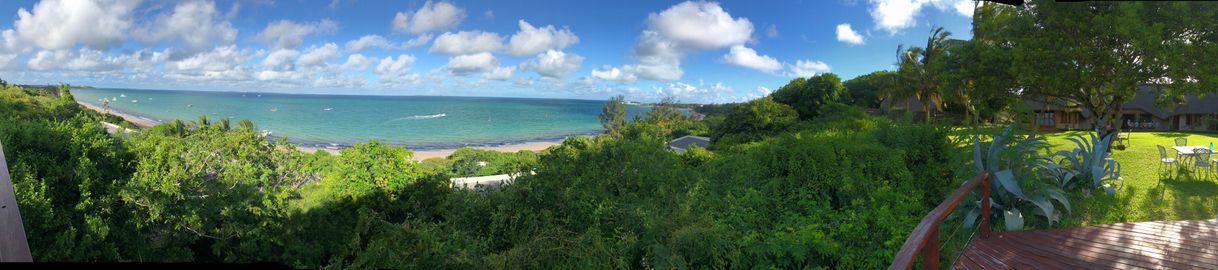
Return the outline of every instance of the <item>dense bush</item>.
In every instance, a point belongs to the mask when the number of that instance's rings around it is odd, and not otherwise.
[[[809,78],[798,78],[794,79],[787,84],[774,91],[771,95],[774,101],[780,103],[788,105],[797,110],[800,120],[809,120],[817,117],[821,112],[822,107],[832,103],[840,102],[841,96],[846,92],[846,88],[842,84],[840,78],[836,75],[832,73],[826,73],[822,74],[818,74]]]
[[[459,148],[446,158],[452,163],[445,175],[456,177],[481,176],[527,172],[536,167],[538,156],[536,152],[524,150],[513,153],[509,153],[490,150],[486,150],[470,148]]]
[[[764,137],[793,129],[798,120],[796,111],[789,106],[776,102],[772,98],[766,97],[753,100],[739,106],[711,131],[712,141],[722,144],[745,142],[759,139]]]

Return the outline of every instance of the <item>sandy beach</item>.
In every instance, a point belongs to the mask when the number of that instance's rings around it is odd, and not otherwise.
[[[524,150],[538,152],[545,150],[551,146],[559,145],[563,142],[560,140],[554,141],[540,141],[489,147],[471,147],[478,149],[489,150],[503,152],[516,152]],[[455,149],[412,150],[413,152],[413,159],[419,161],[431,158],[445,158],[457,150]],[[302,146],[297,145],[297,149],[303,152],[313,153],[320,150],[329,152],[332,154],[339,154],[340,150],[325,148]]]
[[[523,150],[539,152],[551,146],[560,145],[563,140],[554,140],[552,141],[546,141],[530,142],[489,147],[473,147],[473,148],[505,152],[517,152]],[[445,149],[413,150],[414,152],[413,159],[420,161],[431,158],[441,157],[442,158],[451,155],[457,149]],[[156,122],[131,115],[111,110],[110,114],[116,115],[141,128],[148,128],[157,124]],[[297,149],[304,152],[312,153],[318,151],[326,151],[332,154],[339,154],[340,150],[327,148],[304,146],[297,145]],[[99,106],[78,101],[77,103],[90,109],[104,113],[106,112]]]
[[[156,122],[149,120],[137,117],[133,115],[122,113],[110,109],[109,114],[118,116],[131,123],[141,128],[149,128],[157,124]],[[83,102],[77,101],[78,104],[85,107],[101,113],[108,113],[100,107],[95,105]]]

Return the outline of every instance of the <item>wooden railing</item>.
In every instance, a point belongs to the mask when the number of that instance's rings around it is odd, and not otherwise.
[[[889,266],[889,270],[904,269],[910,269],[914,263],[916,258],[920,253],[922,260],[922,269],[938,269],[940,248],[939,243],[939,225],[972,190],[980,186],[981,192],[980,237],[987,239],[990,233],[989,223],[990,209],[989,196],[991,172],[984,171],[967,182],[961,187],[954,191],[940,204],[925,216],[915,228],[895,256],[893,263]]]
[[[22,221],[14,193],[14,189],[10,177],[3,151],[3,146],[0,144],[0,262],[31,262],[32,259]]]

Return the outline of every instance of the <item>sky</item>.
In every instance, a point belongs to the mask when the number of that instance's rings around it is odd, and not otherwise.
[[[932,27],[941,25],[959,39],[970,39],[972,0],[852,0],[768,1],[492,1],[250,0],[246,1],[0,0],[0,27],[0,79],[22,84],[69,84],[116,88],[328,94],[473,96],[598,99],[622,94],[629,100],[648,102],[671,96],[682,102],[703,103],[737,102],[763,96],[796,78],[831,72],[845,80],[875,71],[895,69],[897,46],[922,46]]]

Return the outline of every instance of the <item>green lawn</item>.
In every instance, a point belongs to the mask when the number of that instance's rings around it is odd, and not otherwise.
[[[1207,145],[1212,142],[1218,144],[1218,137],[1214,134],[1205,134],[1170,132],[1132,132],[1131,142],[1126,150],[1113,150],[1112,157],[1120,162],[1125,186],[1116,196],[1110,197],[1100,192],[1090,198],[1075,199],[1073,215],[1063,220],[1063,227],[1097,224],[1166,220],[1187,220],[1214,219],[1218,213],[1218,180],[1211,176],[1204,179],[1186,174],[1177,176],[1161,175],[1157,172],[1159,155],[1156,145],[1167,147],[1168,155],[1174,157],[1175,153],[1170,147],[1174,145],[1174,139],[1178,137],[1187,137],[1189,145]],[[1054,146],[1053,151],[1071,149],[1075,147],[1073,142],[1065,139],[1069,136],[1080,134],[1086,136],[1084,132],[1068,131],[1044,134]]]

